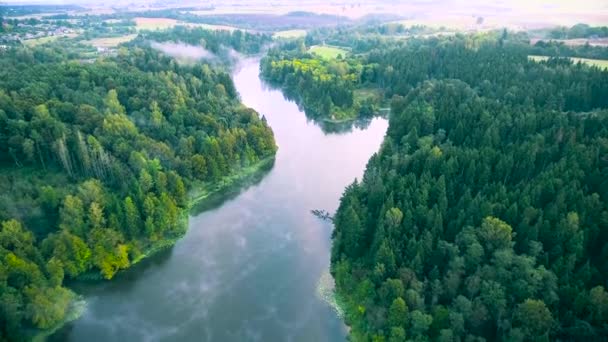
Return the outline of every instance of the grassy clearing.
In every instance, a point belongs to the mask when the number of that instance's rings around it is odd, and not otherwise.
[[[48,36],[44,37],[24,40],[24,44],[29,47],[32,47],[40,45],[51,42],[56,40],[61,36]]]
[[[136,24],[136,30],[162,30],[171,28],[178,24],[178,20],[167,18],[153,18],[136,17],[134,20]]]
[[[355,101],[375,100],[378,101],[382,99],[382,93],[380,89],[364,88],[362,89],[358,89],[354,90],[354,97]]]
[[[571,57],[573,58],[569,58],[574,62],[572,63],[579,63],[579,62],[587,64],[591,66],[596,66],[602,69],[608,69],[608,60],[601,60],[595,59],[581,58]],[[530,54],[529,59],[537,62],[544,61],[548,60],[550,58],[547,56],[543,56],[531,55]]]
[[[328,59],[334,59],[338,57],[338,55],[346,56],[346,55],[350,52],[346,50],[338,47],[323,45],[325,46],[316,45],[310,47],[309,51],[323,58]]]
[[[119,44],[127,42],[133,40],[138,35],[134,34],[129,35],[116,37],[98,38],[87,41],[85,43],[92,45],[96,47],[105,48],[110,48],[118,46]]]
[[[293,39],[302,37],[306,36],[306,30],[285,30],[287,31],[282,31],[276,32],[273,34],[273,38],[278,39]]]

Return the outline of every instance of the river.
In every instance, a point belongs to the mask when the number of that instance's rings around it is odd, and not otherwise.
[[[296,104],[285,99],[280,91],[268,88],[258,77],[258,60],[245,60],[234,74],[234,81],[243,103],[264,115],[272,128],[279,148],[274,166],[261,180],[212,209],[191,217],[187,234],[171,250],[161,253],[122,273],[110,282],[75,285],[75,290],[84,295],[88,303],[87,310],[81,318],[69,324],[53,336],[53,340],[76,341],[343,341],[346,334],[345,327],[332,308],[317,295],[317,283],[329,264],[331,225],[310,214],[310,209],[323,209],[334,213],[344,188],[356,178],[361,178],[367,160],[379,147],[387,128],[386,119],[373,119],[366,129],[357,128],[338,134],[325,134],[320,127],[308,120]]]

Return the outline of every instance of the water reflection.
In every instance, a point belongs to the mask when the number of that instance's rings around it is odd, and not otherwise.
[[[211,195],[203,201],[196,204],[190,209],[190,215],[194,216],[208,210],[214,209],[220,206],[227,201],[235,198],[250,187],[258,184],[272,169],[275,163],[275,159],[273,157],[271,160],[262,162],[264,163],[257,172],[253,173],[223,189],[222,190]]]
[[[327,134],[303,114],[293,102],[287,100],[279,90],[266,89],[258,77],[258,61],[246,61],[234,76],[236,86],[243,102],[265,116],[273,130],[279,147],[274,164],[270,169],[250,179],[245,189],[236,189],[229,195],[219,196],[199,214],[192,214],[187,234],[172,249],[121,274],[113,282],[82,284],[77,287],[78,292],[84,294],[89,304],[84,316],[61,331],[54,339],[67,341],[343,341],[346,333],[344,326],[333,310],[317,296],[317,283],[329,264],[331,224],[313,217],[310,209],[321,209],[334,212],[345,187],[362,174],[369,157],[378,150],[387,127],[386,119],[374,118],[361,127],[353,126],[348,133]]]
[[[368,128],[372,121],[372,119],[376,117],[387,118],[387,110],[381,110],[373,115],[367,116],[361,116],[355,120],[336,121],[321,117],[321,115],[303,106],[301,96],[290,89],[282,89],[278,86],[272,84],[267,81],[262,79],[262,89],[267,91],[280,90],[286,99],[295,103],[299,111],[305,113],[307,119],[320,127],[325,134],[344,134],[352,132],[355,129],[363,130]]]

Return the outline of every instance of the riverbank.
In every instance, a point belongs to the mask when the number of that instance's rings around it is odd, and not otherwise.
[[[250,180],[254,178],[261,173],[268,170],[274,163],[275,155],[265,158],[250,166],[242,168],[237,172],[222,178],[219,182],[194,184],[190,191],[188,211],[196,210],[203,202],[212,198],[212,196],[228,192],[236,187],[240,187]]]
[[[183,228],[179,234],[165,237],[148,245],[143,247],[141,251],[131,262],[128,269],[148,258],[153,256],[164,250],[172,247],[187,233],[188,218],[192,211],[197,214],[205,210],[203,208],[207,201],[212,201],[219,197],[239,188],[252,179],[268,170],[274,164],[274,155],[263,159],[256,163],[250,166],[242,168],[216,182],[194,184],[189,192],[189,198],[187,206],[181,211],[181,225]],[[101,281],[105,280],[99,272],[90,271],[77,276],[75,281]]]
[[[73,298],[67,313],[63,320],[52,327],[48,329],[36,331],[36,332],[32,334],[31,342],[42,342],[46,341],[48,337],[52,335],[64,326],[69,323],[81,317],[84,313],[86,309],[86,302],[83,297],[70,290]]]
[[[187,232],[190,212],[194,209],[199,207],[209,201],[213,201],[216,197],[221,196],[243,186],[251,180],[259,177],[270,169],[274,165],[275,155],[263,159],[253,165],[242,168],[223,178],[219,182],[197,184],[193,186],[189,193],[189,199],[187,207],[182,210],[181,215],[182,224],[184,228],[182,234],[164,238],[153,243],[148,246],[136,257],[132,261],[128,268],[117,273],[120,273],[161,252],[174,246]],[[72,291],[73,299],[65,318],[60,322],[51,328],[38,331],[32,334],[32,341],[44,341],[64,326],[69,323],[76,320],[82,316],[86,310],[86,300],[81,296]],[[77,277],[75,281],[95,282],[100,281],[106,281],[99,272],[87,272]]]
[[[334,212],[343,191],[355,178],[359,179],[370,156],[378,150],[388,125],[385,119],[371,119],[368,128],[357,128],[341,134],[326,134],[317,123],[310,122],[294,103],[285,99],[281,92],[266,87],[259,78],[259,66],[255,60],[244,62],[234,77],[235,86],[244,104],[265,115],[280,150],[270,171],[244,181],[246,187],[224,187],[221,194],[206,196],[193,190],[188,198],[204,197],[203,205],[195,205],[190,212],[189,232],[172,248],[159,253],[118,276],[111,282],[94,282],[75,284],[73,289],[89,298],[84,317],[69,324],[51,337],[55,341],[85,341],[93,336],[98,340],[177,340],[248,341],[254,337],[264,341],[283,341],[291,339],[306,341],[345,341],[347,330],[339,316],[316,294],[320,275],[327,270],[330,262],[330,225],[312,218],[309,209],[322,208]],[[203,215],[193,214],[204,207]],[[200,190],[191,183],[186,188]],[[330,277],[325,276],[326,284],[331,284]],[[261,318],[252,323],[251,317]]]
[[[317,283],[317,294],[320,299],[330,306],[340,320],[344,321],[345,316],[345,312],[337,294],[335,288],[335,283],[334,279],[330,273],[329,270],[325,270],[321,275]]]

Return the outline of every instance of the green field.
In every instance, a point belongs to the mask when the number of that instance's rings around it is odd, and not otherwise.
[[[324,46],[316,45],[315,46],[311,46],[309,50],[310,52],[320,56],[321,57],[327,59],[334,59],[338,57],[338,55],[346,56],[346,55],[350,52],[346,50],[338,47],[323,45]]]
[[[306,31],[304,30],[285,30],[287,31],[282,31],[276,32],[273,34],[273,38],[284,39],[291,39],[298,38],[306,36]]]
[[[102,38],[98,38],[87,41],[85,42],[88,44],[92,45],[96,47],[107,48],[115,47],[122,43],[130,41],[136,37],[136,33],[131,35],[122,36],[116,37]]]
[[[361,101],[370,100],[380,100],[382,97],[382,93],[380,89],[361,88],[363,89],[358,89],[354,90],[354,96],[355,100]]]
[[[569,58],[574,62],[572,63],[577,63],[581,62],[592,66],[596,66],[603,69],[608,69],[608,60],[589,59],[585,58],[581,58],[571,57],[573,58]],[[550,58],[547,56],[543,56],[532,55],[528,56],[531,60],[539,62],[548,60]]]
[[[61,36],[48,36],[44,37],[24,40],[24,44],[31,47],[51,42],[59,38]]]

